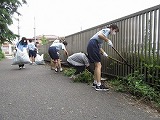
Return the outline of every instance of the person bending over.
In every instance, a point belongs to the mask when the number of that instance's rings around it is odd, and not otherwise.
[[[76,77],[74,76],[81,73],[85,70],[85,68],[89,67],[89,61],[87,55],[87,54],[80,52],[79,53],[75,53],[68,57],[67,60],[68,63],[70,67],[74,67],[72,68],[76,69],[76,71],[72,77]]]
[[[55,72],[58,72],[58,68],[59,69],[61,73],[63,69],[62,70],[61,63],[58,52],[61,50],[64,50],[64,52],[68,57],[68,51],[67,51],[65,46],[67,46],[67,42],[65,40],[63,43],[55,42],[54,41],[50,47],[49,46],[48,52],[51,58],[51,59],[55,64]]]

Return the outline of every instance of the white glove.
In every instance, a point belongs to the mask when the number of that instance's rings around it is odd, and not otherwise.
[[[103,56],[108,57],[108,56],[106,52],[105,53],[104,51]]]
[[[58,57],[60,55],[58,51],[57,53]]]
[[[113,42],[112,44],[111,40],[108,40],[108,45],[112,47],[113,47]]]

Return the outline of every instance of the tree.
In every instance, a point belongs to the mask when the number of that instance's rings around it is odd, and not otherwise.
[[[48,43],[47,38],[43,35],[40,40],[41,40],[43,45],[47,44]]]
[[[15,34],[7,27],[12,24],[13,24],[13,16],[14,14],[21,15],[17,10],[19,10],[17,9],[23,5],[21,4],[27,4],[26,0],[0,0],[0,44],[4,43],[6,41],[10,42],[16,38],[17,37],[19,36]]]

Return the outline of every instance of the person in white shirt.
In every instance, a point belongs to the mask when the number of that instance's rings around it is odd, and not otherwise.
[[[37,53],[36,50],[37,49],[34,43],[34,41],[33,43],[31,39],[30,39],[28,44],[29,56],[30,59],[32,63],[30,64],[35,64],[35,58]]]
[[[61,63],[58,52],[61,50],[64,50],[64,52],[68,57],[68,51],[67,51],[65,46],[67,46],[67,42],[65,40],[63,43],[55,42],[54,41],[50,47],[49,46],[48,52],[52,60],[55,64],[55,72],[58,72],[58,68],[59,68],[61,73],[63,69],[62,70]]]
[[[102,54],[106,57],[108,56],[104,50],[102,48],[104,42],[107,42],[109,46],[113,47],[113,43],[112,42],[108,37],[110,35],[115,35],[118,31],[119,33],[119,29],[117,25],[116,24],[112,24],[106,28],[99,31],[91,37],[89,41],[87,46],[87,50],[88,56],[90,63],[94,63],[95,67],[94,73],[94,77],[95,79],[93,83],[93,88],[94,86],[96,90],[100,91],[104,91],[109,90],[108,88],[101,84],[101,66],[102,68],[101,63],[101,54]]]

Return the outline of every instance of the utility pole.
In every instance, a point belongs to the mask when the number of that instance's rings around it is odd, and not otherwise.
[[[34,41],[36,44],[36,29],[35,20],[35,16],[34,18]]]
[[[18,16],[18,20],[17,18],[18,24],[18,41],[20,41],[20,32],[19,19],[19,14]]]

